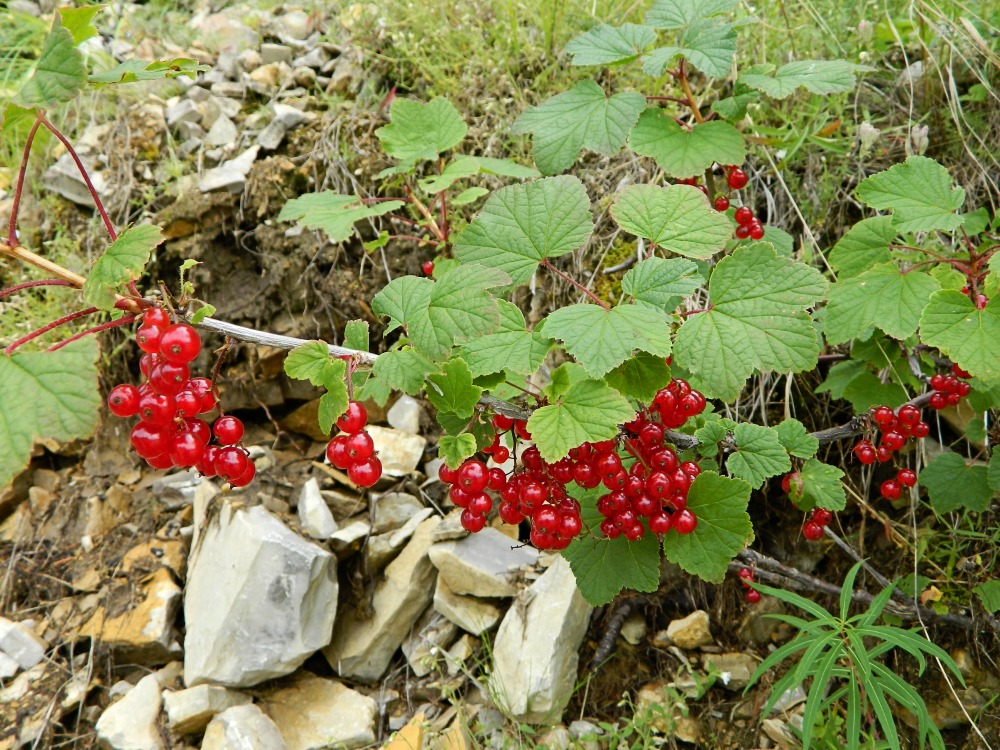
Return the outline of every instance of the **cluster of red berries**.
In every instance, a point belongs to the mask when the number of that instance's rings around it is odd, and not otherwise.
[[[745,594],[747,603],[752,604],[758,603],[761,599],[761,594],[756,590],[749,587],[755,580],[753,572],[748,568],[744,567],[739,570],[738,576],[742,585],[747,589]]]
[[[217,407],[213,381],[203,377],[191,378],[189,365],[201,351],[201,341],[196,329],[185,323],[171,323],[170,315],[163,308],[151,307],[144,312],[136,335],[137,343],[144,353],[140,360],[140,369],[146,380],[138,387],[127,384],[116,385],[109,394],[108,403],[111,413],[124,418],[138,416],[140,420],[131,431],[130,442],[136,453],[154,468],[193,467],[206,477],[219,476],[235,487],[245,486],[253,480],[256,469],[254,463],[240,443],[244,433],[243,423],[234,416],[219,416],[211,426],[198,416],[212,412]]]
[[[928,405],[935,410],[941,410],[949,406],[955,406],[971,392],[971,385],[965,381],[972,376],[956,364],[953,364],[949,375],[937,374],[931,377],[929,383],[934,392],[931,396]]]
[[[901,449],[910,438],[918,439],[926,437],[929,433],[929,425],[921,419],[921,411],[918,407],[909,404],[901,406],[897,413],[887,406],[878,406],[870,413],[881,434],[880,442],[877,447],[868,439],[861,440],[854,446],[853,451],[856,457],[862,464],[869,465],[877,461],[883,463],[891,460],[893,453]]]
[[[346,412],[336,420],[336,425],[343,432],[335,437],[327,444],[326,455],[329,461],[335,468],[346,471],[351,482],[361,487],[372,487],[382,475],[383,468],[375,450],[373,440],[365,428],[368,418],[367,411],[361,403],[350,400]]]
[[[492,423],[496,431],[492,443],[483,449],[483,453],[490,455],[495,463],[503,464],[510,459],[510,451],[502,442],[503,435],[511,431],[515,439],[530,441],[531,436],[527,429],[525,421],[510,418],[502,414],[495,414],[492,419]]]
[[[759,240],[763,238],[765,233],[764,227],[759,218],[755,217],[752,209],[748,206],[743,205],[736,209],[734,215],[737,225],[735,232],[735,236],[739,239],[748,239]]]
[[[916,472],[907,468],[898,469],[895,479],[890,479],[883,481],[880,487],[880,493],[882,497],[888,500],[897,500],[902,496],[902,487],[912,487],[916,485],[917,481],[917,477]]]
[[[814,508],[802,525],[802,531],[803,537],[809,541],[819,541],[823,536],[823,528],[829,525],[833,517],[832,513],[828,510],[821,508]]]

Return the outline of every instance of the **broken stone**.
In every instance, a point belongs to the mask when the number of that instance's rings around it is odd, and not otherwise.
[[[255,48],[259,44],[260,38],[258,33],[238,19],[246,11],[236,8],[206,15],[198,14],[190,20],[189,25],[198,32],[197,37],[206,47],[218,52],[233,52]]]
[[[393,531],[370,537],[367,544],[368,568],[370,572],[380,571],[391,561],[407,542],[421,522],[435,513],[432,508],[424,508],[410,517],[402,527]]]
[[[228,116],[221,114],[213,123],[205,138],[205,143],[210,146],[215,147],[226,147],[234,145],[238,136],[238,131],[236,126]]]
[[[274,34],[279,37],[284,36],[292,39],[303,40],[310,36],[313,31],[313,21],[309,14],[302,10],[292,10],[271,21],[270,27]]]
[[[379,495],[373,498],[373,508],[374,514],[373,533],[382,533],[400,528],[414,515],[426,509],[421,501],[409,493],[391,492]]]
[[[395,735],[382,750],[422,750],[424,743],[424,732],[425,714],[421,712],[415,715],[403,726],[398,731]]]
[[[184,540],[176,538],[164,540],[152,539],[130,549],[122,559],[122,569],[124,573],[138,573],[149,574],[162,567],[168,568],[180,581],[185,579],[187,564],[187,545]]]
[[[293,68],[307,67],[319,70],[330,60],[331,55],[323,46],[317,46],[295,59],[292,63]]]
[[[239,54],[237,58],[237,64],[240,68],[248,73],[260,67],[263,63],[262,57],[258,49],[246,49]]]
[[[297,509],[302,529],[306,534],[316,539],[327,539],[339,528],[320,491],[318,481],[314,478],[310,478],[303,486],[299,496]]]
[[[269,88],[285,88],[291,86],[294,80],[292,69],[286,62],[276,62],[262,65],[251,72],[250,77],[251,81]]]
[[[420,430],[420,419],[421,407],[419,401],[406,394],[402,394],[388,411],[387,420],[390,426],[396,429],[413,434],[418,434]]]
[[[369,522],[358,519],[348,523],[330,535],[329,540],[333,545],[334,549],[338,550],[350,547],[360,540],[368,536],[371,528]]]
[[[720,673],[719,680],[726,689],[732,691],[740,691],[745,688],[757,666],[758,661],[748,654],[742,653],[711,654],[706,661],[708,667]]]
[[[260,53],[262,64],[267,64],[279,62],[291,63],[293,55],[291,48],[286,45],[270,43],[265,43],[260,46]]]
[[[471,658],[479,644],[479,642],[469,634],[465,634],[447,650],[447,672],[449,676],[454,676],[460,673],[463,669],[466,662]]]
[[[314,69],[304,66],[293,68],[293,77],[296,85],[308,88],[314,85],[317,79],[317,75]]]
[[[351,689],[336,680],[324,679],[305,673],[291,685],[273,690],[264,699],[263,708],[272,719],[283,737],[288,750],[317,750],[333,747],[349,750],[374,743],[377,705],[374,700]]]
[[[115,750],[160,750],[165,746],[157,725],[157,720],[161,707],[161,688],[154,674],[143,678],[118,701],[110,706],[102,713],[95,726],[98,739]]]
[[[166,120],[169,127],[175,128],[182,123],[196,123],[200,120],[201,116],[197,108],[196,102],[185,98],[172,105],[167,107],[165,111]]]
[[[342,57],[337,60],[330,76],[330,81],[326,88],[326,92],[332,94],[342,94],[347,93],[360,78],[363,72],[361,66],[353,60],[347,57]]]
[[[684,618],[672,621],[667,627],[667,635],[676,647],[686,650],[690,650],[712,644],[713,638],[710,629],[710,621],[708,613],[703,610],[697,610]]]
[[[280,146],[287,132],[287,128],[276,120],[272,120],[258,135],[257,142],[262,149],[267,150],[275,150]]]
[[[88,207],[94,206],[92,196],[75,163],[69,154],[64,154],[43,173],[42,184],[45,189],[53,192],[74,203]],[[106,205],[112,197],[112,192],[102,172],[97,170],[97,163],[92,157],[80,155],[81,161],[87,170],[94,188]]]
[[[369,619],[361,620],[360,613],[353,609],[338,619],[332,642],[324,651],[325,656],[339,675],[365,681],[375,681],[383,674],[396,651],[405,639],[415,621],[431,601],[436,572],[427,555],[433,532],[440,521],[439,517],[432,517],[422,522],[407,545],[396,559],[386,567],[383,580],[376,585],[371,601],[373,614]]]
[[[272,720],[255,705],[249,704],[234,707],[227,709],[213,718],[208,725],[201,744],[201,750],[286,750],[285,741]]]
[[[224,81],[212,84],[211,89],[212,94],[225,101],[232,101],[241,99],[245,96],[247,88],[246,84],[241,81]],[[229,114],[224,110],[228,117],[233,117],[233,114]]]
[[[201,176],[198,185],[201,192],[209,192],[223,189],[235,194],[241,193],[245,188],[247,176],[256,158],[260,147],[256,145],[251,147],[235,158],[222,163],[220,166],[207,171]]]
[[[226,503],[206,527],[194,551],[185,592],[185,635],[184,676],[188,687],[207,681],[238,688],[251,685],[293,672],[311,654],[329,643],[337,608],[338,588],[335,559],[329,552],[303,540],[259,505],[244,511]]]
[[[168,726],[178,734],[193,734],[203,732],[213,717],[231,707],[252,703],[252,697],[244,693],[213,685],[200,685],[186,690],[164,692],[162,698]]]
[[[570,750],[574,745],[573,740],[567,728],[561,725],[556,725],[537,738],[538,745],[547,748],[547,750]]]
[[[220,491],[210,480],[205,478],[196,471],[192,469],[173,473],[155,480],[150,487],[152,494],[160,500],[170,510],[177,510],[187,505],[194,504],[199,495],[204,495],[201,499],[207,502],[214,498]]]
[[[577,587],[575,578],[567,562],[560,557],[526,590],[519,595],[500,624],[493,646],[494,670],[488,679],[494,694],[499,696],[508,715],[526,723],[557,723],[574,689],[578,664],[578,650],[587,629],[592,607],[584,600]]]
[[[646,620],[642,613],[637,612],[630,615],[626,620],[621,629],[620,633],[623,639],[632,646],[638,645],[644,640],[647,630]]]
[[[684,702],[668,689],[665,682],[657,681],[643,686],[638,692],[636,698],[637,707],[648,710],[651,716],[650,724],[658,732],[691,743],[697,742],[700,737],[700,725],[694,720],[684,715]]]
[[[0,616],[0,650],[16,662],[21,668],[26,670],[32,668],[42,660],[48,648],[48,644],[34,633],[33,629],[20,622],[12,621]]]
[[[390,428],[370,424],[367,428],[383,466],[383,473],[391,477],[401,477],[414,473],[423,455],[427,441],[422,437]]]
[[[518,590],[514,580],[514,574],[520,567],[533,565],[537,561],[539,553],[535,548],[526,545],[518,546],[508,537],[494,528],[487,528],[476,534],[469,535],[463,539],[435,544],[430,551],[430,558],[451,590],[458,594],[469,594],[481,597],[507,597],[515,595]]]
[[[273,122],[277,122],[288,129],[292,129],[313,118],[312,113],[307,113],[293,106],[277,103],[273,109]]]
[[[492,602],[473,596],[464,596],[454,593],[446,583],[443,578],[439,575],[433,599],[434,609],[456,625],[469,633],[478,635],[492,628],[500,619],[503,614],[503,610]]]
[[[366,510],[368,506],[368,500],[367,495],[360,495],[356,494],[350,495],[333,490],[321,490],[321,494],[333,513],[335,519],[339,522],[343,520],[354,516]]]
[[[176,128],[179,138],[185,141],[194,140],[201,141],[205,134],[204,129],[197,122],[182,122]]]
[[[0,652],[0,680],[6,680],[13,676],[19,671],[20,667],[19,662],[1,651]]]
[[[413,633],[402,643],[402,650],[412,670],[417,677],[426,676],[440,660],[440,652],[454,642],[458,634],[457,626],[433,609],[427,609],[415,625]]]

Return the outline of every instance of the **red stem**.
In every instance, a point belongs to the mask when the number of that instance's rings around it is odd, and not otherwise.
[[[98,311],[98,307],[91,307],[83,310],[68,314],[26,335],[10,344],[4,351],[5,356],[9,356],[20,346],[64,324]]]
[[[109,218],[102,201],[94,186],[88,173],[77,153],[68,139],[41,114],[37,115],[38,121],[46,127],[60,140],[75,163],[91,195],[97,209],[105,225],[107,231],[112,241],[117,240],[117,234],[113,225]]]
[[[45,286],[62,286],[75,287],[69,281],[61,279],[46,279],[27,282],[4,289],[0,291],[0,298],[4,297],[16,292],[29,288]]]
[[[586,294],[589,298],[604,309],[610,311],[610,307],[595,294],[590,290],[571,277],[559,270],[547,259],[543,259],[539,262],[545,267],[558,276]]]
[[[64,340],[53,345],[46,350],[48,352],[56,351],[66,345],[87,335],[100,332],[106,330],[131,324],[136,319],[136,315],[128,314],[119,319],[110,321],[80,332]]]
[[[16,231],[17,221],[29,157],[35,135],[41,123],[37,119],[28,133],[21,162],[8,225],[8,233],[7,244],[11,247],[19,247],[19,242]]]

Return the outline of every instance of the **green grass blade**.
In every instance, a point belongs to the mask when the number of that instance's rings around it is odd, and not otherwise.
[[[809,750],[814,728],[824,701],[823,697],[830,680],[831,673],[836,662],[842,653],[840,649],[832,648],[826,654],[819,663],[813,675],[813,682],[809,691],[802,718],[803,750]]]
[[[847,620],[849,616],[852,595],[854,587],[854,583],[860,570],[862,564],[859,560],[850,570],[846,576],[840,593],[839,612],[841,620]]]
[[[847,750],[860,750],[861,717],[861,699],[860,690],[857,682],[853,680],[848,680],[847,705],[846,717],[844,730],[847,743]]]
[[[753,686],[758,679],[771,668],[785,659],[792,654],[805,649],[809,647],[816,636],[800,634],[798,637],[781,647],[771,654],[762,662],[758,665],[750,679],[747,689]]]
[[[825,609],[816,603],[793,592],[787,590],[774,588],[758,583],[752,583],[751,586],[762,593],[772,596],[786,603],[804,610],[815,616],[818,619],[823,619],[827,620],[831,619],[831,614]]]

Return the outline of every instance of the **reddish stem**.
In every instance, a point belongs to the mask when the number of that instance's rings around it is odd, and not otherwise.
[[[66,345],[87,335],[122,326],[129,325],[136,319],[135,315],[129,314],[118,319],[107,322],[80,332],[48,348],[45,352],[50,352],[58,350]]]
[[[943,259],[935,259],[919,262],[912,265],[907,269],[900,273],[904,275],[921,266],[945,263],[950,265],[967,277],[971,276],[970,269],[963,263],[955,259],[941,258]]]
[[[27,282],[4,289],[0,291],[0,298],[4,297],[16,292],[29,288],[45,286],[62,286],[75,287],[69,281],[61,279],[46,279]]]
[[[56,138],[60,140],[75,163],[91,195],[97,209],[105,225],[107,231],[112,241],[117,240],[117,234],[112,223],[84,165],[69,140],[41,114],[37,115],[39,122],[50,130]]]
[[[547,259],[543,259],[539,262],[545,267],[558,276],[586,294],[589,298],[604,309],[610,311],[610,307],[589,289],[584,286],[574,279],[558,269]]]
[[[392,239],[407,239],[436,246],[440,243],[438,241],[427,238],[423,238],[413,235],[397,234],[387,235]]]
[[[702,309],[698,309],[686,311],[679,313],[680,317],[685,317],[696,314],[701,313],[708,312],[712,310],[714,306],[710,305],[709,307]]]
[[[26,335],[10,344],[4,351],[5,356],[9,356],[20,346],[64,324],[99,311],[97,307],[91,307],[83,310],[68,314]]]
[[[19,247],[19,242],[16,231],[17,221],[29,157],[35,135],[41,123],[36,120],[29,132],[26,140],[14,195],[12,207],[8,225],[8,235],[7,242],[10,247]]]

